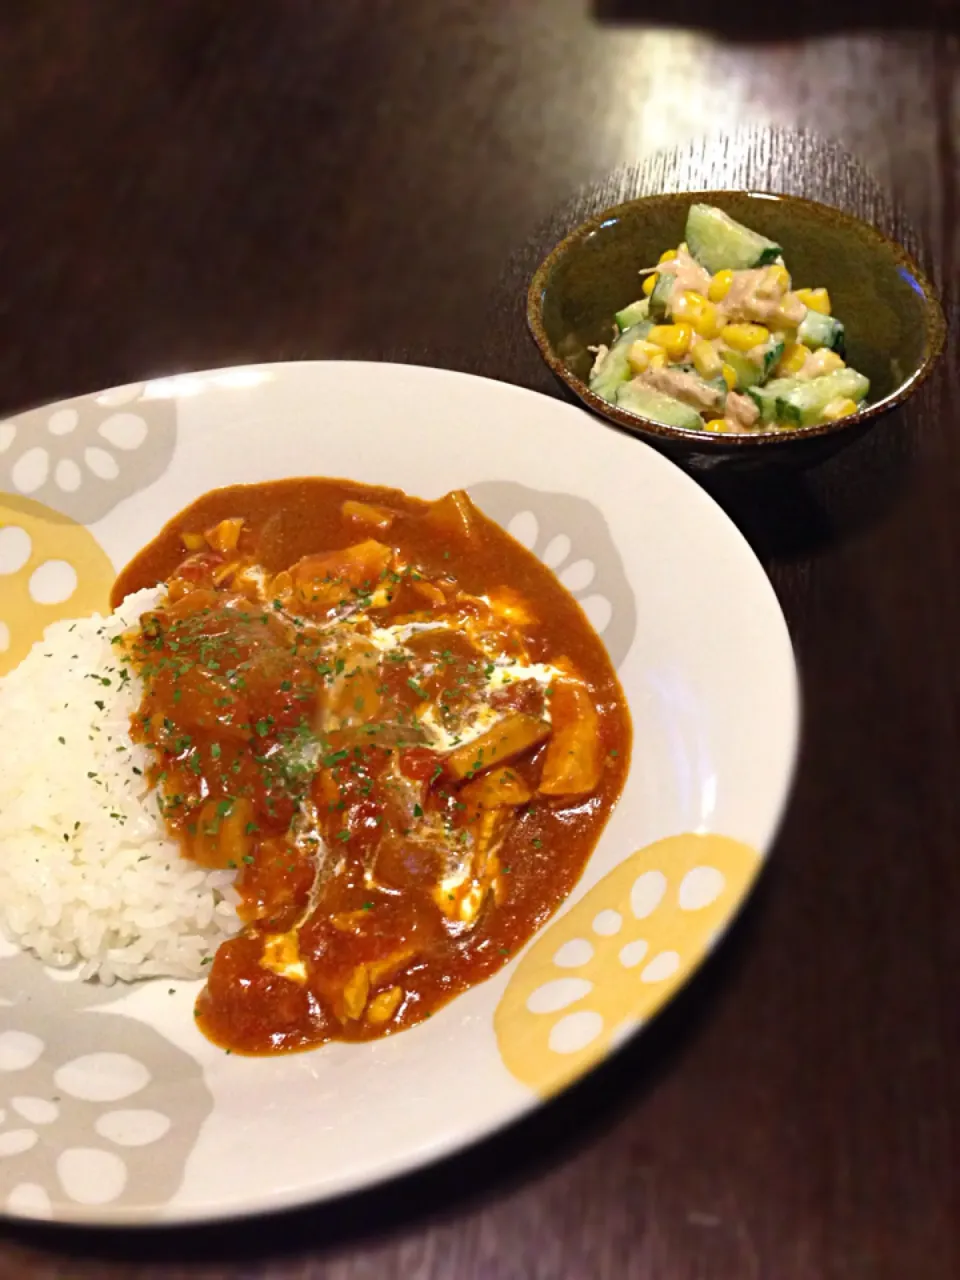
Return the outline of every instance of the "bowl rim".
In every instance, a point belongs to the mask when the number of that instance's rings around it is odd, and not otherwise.
[[[652,193],[607,207],[576,226],[550,250],[535,271],[528,286],[526,314],[528,328],[545,362],[581,401],[600,415],[638,436],[648,435],[699,446],[706,451],[723,452],[756,448],[784,448],[801,441],[838,434],[869,422],[905,402],[928,378],[942,355],[946,340],[946,318],[931,280],[901,244],[847,210],[805,197],[756,189],[719,188],[715,189]],[[770,200],[788,205],[802,205],[819,217],[826,215],[839,221],[892,254],[895,260],[912,274],[924,298],[925,352],[923,361],[913,373],[887,396],[836,422],[771,432],[711,433],[707,431],[671,426],[628,412],[596,395],[555,353],[543,325],[543,297],[550,274],[571,249],[610,221],[641,205],[676,202],[693,198],[706,201],[731,196]]]

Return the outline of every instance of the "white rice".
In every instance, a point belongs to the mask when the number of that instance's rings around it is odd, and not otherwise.
[[[112,641],[159,601],[160,588],[131,594],[114,615],[53,624],[16,670],[0,680],[0,928],[13,941],[53,967],[79,966],[80,976],[108,983],[157,976],[201,978],[218,944],[239,929],[232,872],[206,872],[180,855],[178,844],[167,836],[154,793],[145,783],[149,754],[130,740],[129,723],[142,695],[140,681]]]

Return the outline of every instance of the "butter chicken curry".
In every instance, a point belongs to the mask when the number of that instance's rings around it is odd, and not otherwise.
[[[304,479],[227,488],[207,494],[171,522],[120,575],[113,592],[115,604],[138,588],[166,583],[165,600],[123,642],[145,685],[132,734],[152,750],[152,776],[167,824],[186,856],[204,867],[235,869],[243,930],[217,950],[196,1009],[199,1025],[214,1042],[234,1051],[259,1054],[304,1048],[332,1039],[367,1040],[412,1025],[505,964],[572,890],[620,793],[628,765],[631,731],[625,700],[606,652],[576,603],[547,568],[457,492],[429,504],[393,490],[325,479]]]

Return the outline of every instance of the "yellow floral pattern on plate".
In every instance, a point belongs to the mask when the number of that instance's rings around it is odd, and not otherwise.
[[[0,676],[13,669],[41,637],[46,627],[57,620],[109,611],[109,594],[116,574],[111,562],[90,532],[83,526],[36,501],[8,494],[0,494]]]
[[[757,851],[745,844],[719,835],[684,834],[663,839],[629,856],[547,929],[522,958],[495,1012],[494,1025],[501,1057],[513,1076],[544,1097],[556,1092],[599,1060],[656,1012],[699,965],[737,909],[762,863]]]

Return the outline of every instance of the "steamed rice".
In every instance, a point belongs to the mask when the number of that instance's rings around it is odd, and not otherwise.
[[[136,623],[143,611],[156,606],[162,591],[158,587],[130,595],[114,615],[55,623],[16,670],[0,680],[0,928],[13,942],[36,953],[47,964],[60,967],[80,966],[80,976],[109,982],[155,976],[200,978],[219,943],[239,929],[232,872],[204,870],[180,855],[178,844],[167,835],[154,792],[145,784],[149,753],[130,739],[129,724],[142,696],[140,680],[111,640]]]

